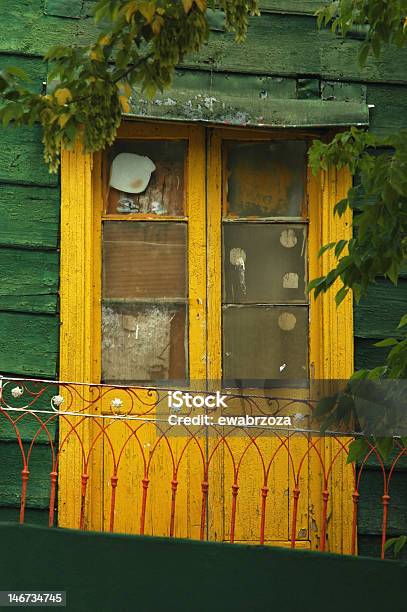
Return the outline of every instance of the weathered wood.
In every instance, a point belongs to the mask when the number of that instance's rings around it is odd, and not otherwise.
[[[359,304],[355,308],[354,326],[356,336],[363,338],[373,338],[377,339],[384,338],[394,335],[398,336],[402,335],[400,331],[396,329],[399,323],[401,318],[407,310],[407,279],[401,279],[397,287],[385,280],[381,280],[369,287],[367,297],[362,299]]]
[[[246,41],[242,44],[237,46],[232,34],[213,33],[207,45],[197,54],[189,56],[185,61],[185,65],[203,68],[208,67],[216,70],[249,73],[277,74],[284,75],[319,74],[325,79],[335,78],[343,80],[355,80],[393,82],[405,82],[407,78],[405,67],[405,60],[407,56],[407,50],[385,50],[378,61],[369,55],[365,68],[361,70],[358,63],[358,51],[363,41],[352,38],[343,38],[332,33],[328,30],[317,30],[316,21],[305,16],[291,15],[264,14],[260,17],[252,17]]]
[[[13,52],[23,54],[44,55],[49,47],[59,44],[71,44],[77,31],[78,25],[77,20],[70,20],[44,14],[44,0],[7,0],[2,7],[2,26],[7,35],[0,38],[0,51]]]
[[[219,123],[223,125],[318,128],[322,126],[331,126],[368,125],[368,110],[366,105],[361,103],[337,101],[326,101],[318,99],[271,99],[261,93],[257,99],[252,95],[242,96],[221,95],[212,89],[210,96],[194,91],[171,91],[157,97],[152,100],[140,99],[137,95],[133,97],[132,109],[130,114],[139,117],[151,117],[168,119],[208,121],[212,123]]]
[[[31,80],[23,83],[33,91],[37,93],[40,93],[42,89],[43,83],[46,79],[47,70],[47,66],[45,62],[38,58],[32,58],[22,57],[18,55],[4,54],[0,54],[0,71],[12,67],[17,67],[23,70]]]
[[[0,372],[28,376],[42,376],[52,378],[56,377],[56,368],[58,352],[58,343],[59,325],[58,318],[54,316],[16,313],[0,312]]]
[[[358,517],[358,534],[380,534],[381,530],[383,513],[382,497],[383,493],[383,479],[380,474],[376,471],[367,470],[363,475],[361,480]],[[404,472],[395,472],[392,477],[390,493],[390,500],[388,520],[388,528],[387,532],[389,537],[406,533],[407,515],[407,480]]]
[[[29,466],[30,472],[27,490],[27,506],[37,508],[47,508],[49,504],[50,484],[50,477],[49,475],[52,470],[51,447],[42,444],[34,445]],[[0,443],[0,497],[2,506],[18,506],[20,502],[21,488],[21,471],[23,467],[21,452],[18,443]],[[25,451],[27,452],[29,446],[25,444]]]
[[[327,4],[327,0],[260,0],[259,4],[262,11],[275,11],[288,14],[292,13],[297,14],[303,14],[314,15],[317,10]]]
[[[355,337],[354,341],[355,353],[355,370],[366,368],[372,368],[384,364],[388,349],[374,347],[375,342],[379,341],[379,339],[370,339]]]
[[[58,253],[50,251],[31,251],[15,249],[0,248],[0,268],[1,272],[0,295],[0,310],[7,310],[31,312],[55,313],[57,308],[57,293],[59,278]]]
[[[358,537],[358,552],[359,556],[363,556],[376,557],[380,558],[381,554],[381,535],[364,535],[360,534]],[[404,547],[401,552],[397,559],[400,560],[407,560],[407,547]],[[392,550],[386,551],[385,558],[387,559],[394,560],[394,555]]]
[[[55,185],[59,182],[57,175],[49,173],[48,168],[45,164],[43,158],[43,146],[41,140],[41,130],[37,125],[32,128],[23,127],[15,128],[0,129],[0,182],[29,184],[38,185]]]
[[[47,433],[42,429],[41,431],[41,425],[30,413],[26,413],[26,416],[18,422],[18,427],[19,433],[23,442],[29,442],[35,437],[35,444],[49,444],[49,439]],[[0,417],[0,441],[16,442],[16,434],[13,426],[8,420],[3,417]],[[55,441],[55,439],[57,428],[57,421],[55,420],[47,424],[47,429],[52,440]],[[50,410],[50,402],[46,403],[44,402],[38,405],[37,409]],[[42,414],[44,415],[40,415],[43,422],[47,420],[49,415]],[[49,392],[48,398],[50,401],[51,395]],[[16,418],[15,412],[11,417]],[[57,389],[53,394],[54,395],[58,393]],[[15,406],[15,402],[9,405]]]
[[[0,296],[0,311],[22,312],[31,313],[36,313],[53,314],[57,312],[57,297],[55,293],[54,295],[45,295],[7,296]]]
[[[48,510],[43,509],[31,508],[26,508],[25,519],[25,524],[41,525],[47,528],[48,524],[49,516]],[[20,511],[19,507],[0,507],[0,522],[18,523]]]
[[[373,453],[368,459],[365,464],[365,469],[371,471],[375,470],[377,471],[381,471],[381,462],[383,461],[384,466],[388,471],[391,467],[393,462],[397,457],[399,453],[400,449],[398,447],[397,450],[392,451],[386,459],[383,458],[379,461],[378,457]],[[394,470],[398,472],[407,472],[407,457],[402,455],[397,462]],[[380,474],[377,475],[380,477]]]
[[[370,113],[371,122],[370,127],[371,131],[381,136],[406,128],[407,108],[407,87],[398,85],[369,84],[367,88],[367,102],[375,106]]]
[[[44,10],[45,14],[55,16],[74,18],[79,19],[81,15],[83,0],[45,0],[45,5]]]
[[[326,30],[317,31],[316,20],[305,15],[264,13],[261,17],[252,17],[247,38],[243,44],[237,46],[233,34],[214,31],[209,42],[200,53],[189,57],[186,64],[191,66],[226,71],[263,74],[300,75],[319,74],[325,78],[351,79],[390,82],[406,82],[405,61],[407,50],[385,50],[379,61],[369,57],[365,68],[362,72],[358,63],[357,53],[362,41],[351,38],[344,39]],[[43,14],[41,0],[19,2],[15,0],[9,0],[3,18],[9,34],[0,41],[0,50],[30,54],[41,55],[53,44],[87,43],[95,37],[92,19],[64,19]]]
[[[366,93],[367,87],[363,84],[351,82],[350,83],[339,81],[335,81],[321,80],[321,98],[324,100],[334,100],[348,102],[354,101],[362,103],[366,102]]]
[[[42,187],[0,184],[0,246],[12,246],[56,248],[58,243],[59,209],[59,189]]]

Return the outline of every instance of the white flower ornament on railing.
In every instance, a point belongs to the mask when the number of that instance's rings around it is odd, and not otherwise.
[[[119,398],[114,398],[111,402],[111,406],[113,410],[117,410],[121,408],[123,405],[123,401]]]
[[[14,399],[18,399],[19,398],[23,395],[24,391],[22,387],[16,386],[11,391],[11,393]]]
[[[63,404],[64,400],[63,396],[60,395],[56,395],[52,397],[51,401],[51,405],[53,409],[57,411],[59,407]]]

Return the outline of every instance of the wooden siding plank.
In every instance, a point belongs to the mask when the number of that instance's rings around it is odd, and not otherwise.
[[[389,349],[379,348],[374,346],[374,343],[379,341],[379,339],[361,338],[355,336],[354,340],[355,362],[355,370],[367,368],[370,369],[384,364],[388,350]]]
[[[34,445],[29,464],[30,474],[27,489],[27,506],[33,508],[47,508],[49,504],[50,486],[50,474],[52,467],[51,447],[46,445]],[[2,443],[0,446],[0,497],[2,506],[18,506],[20,501],[21,487],[22,456],[18,443]],[[29,446],[25,444],[25,451],[27,452]]]
[[[22,296],[0,296],[0,311],[35,313],[54,314],[57,312],[57,295],[40,295],[36,296],[32,295]]]
[[[405,129],[407,116],[407,87],[398,85],[369,84],[367,87],[367,103],[375,105],[370,114],[371,121],[370,126],[370,130],[380,136],[384,136],[401,129]]]
[[[0,312],[0,372],[6,372],[24,376],[42,376],[52,378],[56,377],[58,350],[59,319],[54,316],[4,312]]]
[[[63,19],[57,17],[44,14],[44,0],[7,0],[2,8],[2,25],[7,35],[0,37],[0,51],[13,52],[20,54],[44,55],[50,46],[61,44],[72,44],[78,27],[78,20]],[[89,24],[86,29],[90,33]]]
[[[288,14],[290,13],[314,15],[317,10],[327,4],[327,0],[260,0],[259,6],[262,11],[275,11]]]
[[[21,437],[22,441],[30,441],[35,437],[35,444],[48,443],[52,440],[55,440],[58,417],[43,413],[38,416],[30,412],[25,412],[23,416],[17,412],[12,412],[9,416],[13,419],[18,433]],[[16,399],[12,397],[11,390],[15,387],[21,384],[16,381],[8,381],[6,377],[3,382],[3,398],[6,403],[14,408],[25,407],[29,401],[33,410],[50,411],[52,397],[60,393],[57,385],[48,385],[45,391],[41,391],[44,387],[43,383],[25,383],[26,390],[20,398]],[[16,442],[17,438],[17,433],[5,414],[0,413],[0,440],[5,441]],[[46,427],[47,431],[41,427],[41,423],[46,423]],[[29,389],[32,395],[28,394],[27,389]],[[40,397],[34,396],[40,392]],[[39,418],[41,422],[37,420]]]
[[[358,534],[363,535],[381,533],[383,511],[382,499],[383,491],[383,478],[376,470],[366,470],[363,474],[361,479],[359,505],[358,520]],[[388,519],[388,528],[387,533],[389,537],[404,534],[406,533],[407,509],[407,480],[404,472],[396,472],[392,475],[390,494],[390,501]]]
[[[31,81],[25,82],[25,85],[33,91],[37,93],[41,92],[43,83],[46,79],[47,73],[47,64],[42,59],[36,58],[20,57],[22,56],[11,54],[0,54],[0,70],[4,70],[13,67],[17,67],[25,71],[26,74],[30,77]]]
[[[50,186],[58,184],[58,178],[56,174],[50,174],[43,160],[43,146],[41,140],[41,131],[38,125],[31,128],[24,127],[14,128],[0,128],[0,182],[15,183]]]
[[[83,0],[45,0],[45,5],[44,10],[45,14],[54,16],[74,18],[79,19],[81,15]]]
[[[355,334],[360,338],[372,338],[379,339],[388,337],[393,335],[402,336],[401,330],[396,330],[400,320],[407,310],[407,279],[401,279],[397,287],[388,281],[383,279],[374,284],[369,287],[367,297],[362,299],[359,304],[355,308]]]
[[[42,525],[40,526],[48,527],[49,514],[47,510],[43,509],[31,508],[26,508],[25,517],[25,524]],[[0,507],[0,522],[19,523],[20,507]]]
[[[59,189],[31,186],[0,184],[0,246],[11,246],[56,248],[58,244],[59,224]]]
[[[344,39],[326,30],[317,31],[316,20],[305,15],[264,13],[261,17],[252,17],[246,42],[240,45],[235,42],[234,35],[217,31],[213,32],[208,44],[197,54],[189,56],[184,64],[200,69],[287,76],[320,74],[324,78],[330,79],[393,82],[407,82],[406,61],[407,49],[399,50],[392,48],[383,52],[379,60],[369,57],[365,69],[361,72],[357,55],[362,41],[351,37]],[[41,0],[26,1],[9,0],[3,19],[9,35],[0,40],[0,51],[14,52],[26,54],[42,55],[52,44],[82,44],[94,39],[94,27],[92,19],[66,19],[44,15]]]
[[[16,249],[0,248],[0,268],[1,272],[0,295],[0,310],[7,310],[33,312],[55,313],[57,308],[57,294],[59,279],[58,253],[50,251],[31,251]]]
[[[185,65],[224,71],[236,71],[244,73],[257,73],[286,75],[319,74],[325,79],[334,78],[344,80],[353,79],[369,81],[403,82],[407,80],[405,65],[407,50],[386,49],[379,60],[369,57],[365,67],[361,72],[358,62],[358,50],[363,41],[352,38],[343,38],[333,34],[328,30],[317,31],[316,21],[305,16],[291,15],[264,14],[260,17],[252,18],[245,43],[236,45],[233,35],[214,32],[209,41],[199,54],[190,55],[185,61]]]

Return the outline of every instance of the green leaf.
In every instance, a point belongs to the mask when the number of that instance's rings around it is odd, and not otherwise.
[[[25,71],[18,67],[14,66],[7,68],[6,72],[21,79],[22,80],[27,81],[31,81],[31,80],[28,76]]]
[[[398,344],[398,340],[394,338],[388,338],[375,343],[374,342],[374,346],[379,347],[383,347],[381,348],[393,346],[397,344]]]
[[[307,292],[309,293],[313,290],[319,287],[325,283],[325,277],[321,277],[314,279],[308,283],[307,288]]]
[[[340,200],[335,206],[334,209],[334,213],[339,215],[341,217],[345,212],[347,208],[348,204],[348,198]]]
[[[349,450],[347,460],[347,464],[363,460],[368,452],[370,448],[368,443],[365,438],[358,438],[353,440],[349,446]]]
[[[392,548],[395,544],[397,542],[398,538],[391,538],[387,540],[384,547],[384,550],[387,551]]]
[[[377,438],[375,441],[376,447],[380,454],[384,460],[387,460],[394,446],[394,441],[392,437],[387,437],[383,438]]]
[[[323,397],[318,403],[315,409],[314,413],[315,417],[319,417],[324,416],[330,412],[331,412],[335,405],[337,400],[337,395]]]
[[[348,241],[343,239],[339,241],[338,241],[335,247],[335,251],[334,252],[336,257],[339,257],[345,247],[348,243]]]
[[[399,323],[397,329],[399,329],[407,325],[407,312],[402,318]]]
[[[407,541],[407,536],[405,535],[399,536],[396,540],[394,547],[394,555],[397,557],[402,549],[405,545]]]
[[[337,292],[337,293],[335,296],[335,301],[337,306],[339,306],[341,303],[346,297],[349,291],[349,288],[344,286]]]
[[[365,66],[370,49],[370,44],[366,41],[361,47],[359,53],[359,63],[361,67]]]
[[[336,242],[333,242],[326,244],[319,249],[318,253],[318,257],[321,257],[327,250],[331,250],[336,244]]]

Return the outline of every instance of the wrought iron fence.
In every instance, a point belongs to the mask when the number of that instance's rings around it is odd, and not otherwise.
[[[60,524],[83,529],[89,528],[165,535],[264,543],[285,542],[293,547],[302,546],[357,554],[358,506],[361,486],[367,466],[373,462],[381,475],[382,489],[377,503],[382,507],[381,553],[384,557],[392,481],[396,469],[407,453],[401,440],[396,441],[396,453],[386,462],[376,447],[371,445],[359,465],[346,463],[352,436],[336,433],[322,436],[306,427],[316,405],[305,393],[294,396],[292,391],[270,397],[229,392],[228,397],[229,413],[236,420],[220,421],[212,415],[210,422],[189,422],[183,414],[168,410],[168,400],[174,389],[112,386],[0,377],[0,443],[13,441],[18,452],[12,461],[2,460],[0,477],[13,474],[19,482],[19,521],[25,523],[27,509],[39,495],[48,513],[48,526]],[[329,535],[339,529],[347,545],[329,545]],[[235,414],[260,418],[253,422],[248,418],[242,426]],[[46,474],[47,487],[37,476]],[[209,391],[203,391],[200,396],[213,397]],[[3,458],[11,445],[4,444]],[[0,486],[0,506],[4,492]],[[290,414],[291,424],[283,419]]]

